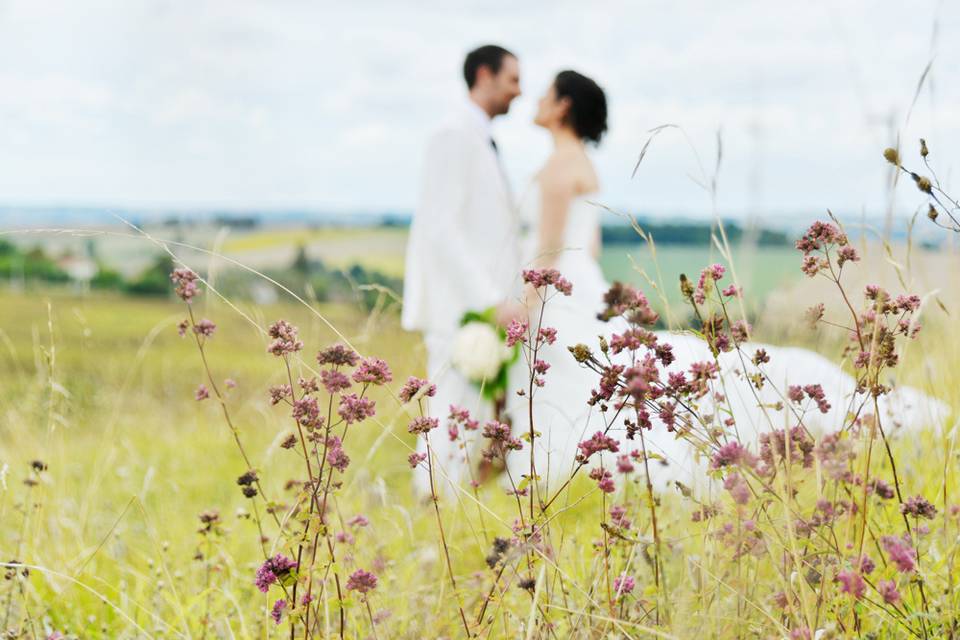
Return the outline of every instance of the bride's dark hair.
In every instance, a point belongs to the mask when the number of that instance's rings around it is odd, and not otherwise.
[[[592,79],[572,70],[565,70],[558,73],[554,81],[555,92],[558,99],[566,97],[570,100],[570,108],[567,118],[568,123],[580,138],[598,144],[607,128],[607,106],[605,93]]]

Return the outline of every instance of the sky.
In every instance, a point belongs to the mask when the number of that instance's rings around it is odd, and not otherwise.
[[[960,2],[857,0],[792,2],[641,1],[461,2],[310,2],[294,0],[0,0],[0,205],[74,205],[182,209],[304,209],[337,212],[409,211],[416,203],[422,148],[429,133],[466,96],[460,70],[465,52],[489,41],[511,48],[520,58],[523,95],[493,126],[514,189],[520,191],[549,153],[550,137],[531,123],[536,101],[557,71],[570,67],[593,77],[608,92],[610,133],[594,154],[606,204],[627,212],[660,215],[710,215],[712,199],[696,182],[713,176],[719,139],[722,144],[715,210],[728,216],[882,212],[888,200],[889,171],[880,153],[901,136],[905,159],[916,161],[916,138],[926,137],[940,175],[949,183],[960,143]],[[920,200],[902,184],[896,196],[898,215],[909,215]],[[670,123],[680,128],[665,130],[654,139],[635,177],[630,177],[651,128]],[[908,122],[906,116],[922,73],[929,61],[934,62]]]

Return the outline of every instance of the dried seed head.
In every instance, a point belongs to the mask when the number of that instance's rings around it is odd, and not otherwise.
[[[930,204],[928,209],[927,216],[930,220],[934,221],[938,218],[938,213],[934,205]]]
[[[920,138],[920,153],[923,158],[926,158],[929,152],[925,139]]]
[[[928,177],[922,176],[918,176],[915,180],[918,188],[923,192],[928,193],[928,194],[932,192],[932,186],[931,182]]]
[[[897,150],[893,148],[886,148],[883,153],[884,158],[890,163],[897,166],[900,166],[900,161],[899,154]]]
[[[592,355],[590,349],[585,344],[580,343],[573,346],[569,346],[568,349],[578,363],[583,363],[589,360]]]

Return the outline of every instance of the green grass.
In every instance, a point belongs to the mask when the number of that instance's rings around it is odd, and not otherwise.
[[[266,614],[273,601],[253,589],[252,578],[260,557],[257,528],[248,515],[253,504],[241,496],[234,479],[247,469],[214,401],[194,402],[193,391],[205,377],[194,345],[177,336],[175,325],[185,315],[182,304],[106,295],[75,297],[55,290],[27,294],[0,293],[0,466],[8,465],[0,495],[0,554],[35,566],[28,581],[0,583],[0,616],[8,616],[7,626],[31,629],[38,638],[55,628],[86,638],[192,637],[287,638],[286,627],[275,627]],[[413,498],[406,458],[414,443],[405,426],[408,418],[389,394],[379,391],[377,419],[351,429],[347,450],[353,461],[333,507],[339,522],[361,512],[371,520],[371,528],[357,532],[357,546],[339,561],[341,571],[379,566],[380,584],[372,599],[373,609],[391,612],[380,628],[380,638],[458,637],[462,635],[437,538],[433,508]],[[369,318],[350,306],[242,305],[235,311],[205,292],[194,311],[219,323],[207,352],[216,380],[237,380],[227,399],[240,436],[272,499],[288,503],[294,496],[283,485],[301,474],[295,453],[278,447],[292,426],[286,412],[269,404],[266,389],[285,380],[283,366],[265,352],[266,340],[258,328],[282,316],[298,325],[307,347],[294,375],[316,366],[311,353],[344,337],[363,353],[380,355],[393,366],[396,389],[407,375],[423,375],[425,356],[420,339],[399,329],[396,316]],[[771,557],[749,558],[733,565],[713,523],[691,524],[692,504],[675,493],[660,496],[660,527],[667,544],[666,573],[672,617],[660,630],[676,637],[776,637],[778,615],[769,598],[779,586]],[[591,482],[576,482],[557,520],[555,600],[576,613],[549,609],[561,637],[651,637],[642,629],[654,623],[639,613],[619,631],[608,622],[603,599],[603,560],[591,544],[605,535],[597,523],[606,507]],[[480,489],[478,506],[469,495],[441,499],[445,526],[465,607],[473,616],[492,580],[484,563],[493,535],[510,536],[511,502],[495,485]],[[927,492],[941,508],[957,501],[956,450],[950,435],[929,433],[898,448],[898,464],[911,493]],[[956,361],[960,355],[950,322],[934,315],[921,342],[913,344],[903,364],[903,379],[928,388],[958,407]],[[797,254],[765,250],[736,264],[750,296],[788,278]],[[489,638],[524,637],[531,598],[513,586],[494,603]],[[955,548],[944,542],[942,555],[926,559],[932,599],[942,611],[958,611],[956,592],[945,583]],[[669,248],[658,255],[666,283],[682,270],[693,276],[709,259],[689,249]],[[645,544],[634,559],[639,595],[648,602],[656,596]],[[218,509],[224,523],[224,535],[211,542],[199,533],[199,512]],[[649,536],[641,483],[620,498],[636,508],[636,536]],[[834,597],[823,603],[823,623],[849,618],[849,607]],[[366,613],[355,598],[345,601],[351,630],[363,626]],[[931,537],[948,540],[957,533],[957,523],[943,515]],[[33,488],[24,485],[32,459],[49,465]],[[608,274],[629,264],[608,254],[604,260]],[[885,618],[863,607],[857,613],[875,627]],[[326,610],[335,617],[337,602],[329,598]],[[619,551],[611,559],[622,565],[628,558]]]

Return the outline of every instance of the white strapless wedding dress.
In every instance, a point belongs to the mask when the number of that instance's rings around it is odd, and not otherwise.
[[[603,297],[609,287],[591,250],[600,230],[600,207],[594,204],[596,194],[575,198],[569,208],[564,236],[564,249],[553,266],[573,284],[572,296],[554,295],[547,304],[542,325],[557,329],[557,343],[543,348],[540,357],[550,364],[543,387],[534,390],[534,426],[540,434],[535,449],[538,474],[554,488],[571,473],[579,442],[606,426],[599,408],[587,405],[592,390],[598,386],[598,375],[576,362],[566,347],[582,342],[596,352],[599,334],[608,337],[624,326],[597,320],[597,314],[604,308]],[[796,424],[787,410],[760,409],[760,404],[775,404],[790,385],[822,384],[832,408],[824,415],[814,408],[804,414],[804,423],[813,431],[830,432],[842,427],[855,387],[854,379],[825,357],[805,349],[753,343],[742,345],[743,352],[751,356],[759,347],[765,349],[772,359],[763,370],[778,387],[755,391],[742,373],[756,371],[750,362],[744,363],[737,351],[719,354],[721,376],[714,389],[728,398],[722,407],[713,407],[708,399],[701,400],[700,414],[721,413],[729,406],[741,441],[756,452],[759,433]],[[648,449],[659,454],[664,460],[651,469],[654,484],[662,489],[673,479],[694,487],[706,483],[706,463],[689,444],[669,431],[656,419],[653,430],[644,433]],[[914,389],[902,387],[883,399],[881,410],[889,415],[885,421],[889,429],[934,427],[949,414],[947,406]],[[713,359],[705,342],[693,335],[660,331],[657,338],[672,345],[676,360],[666,371],[688,371],[691,364]],[[528,391],[528,365],[523,358],[511,370],[509,404],[515,436],[529,431],[528,400],[511,392],[519,388]],[[534,181],[521,202],[521,214],[532,227],[525,256],[527,266],[536,258],[534,245],[541,206],[540,186]],[[507,458],[514,480],[529,470],[529,453],[513,453]],[[616,424],[608,433],[620,440],[621,454],[640,448],[639,439],[629,441],[621,424]],[[612,470],[615,460],[607,459],[604,465]]]

